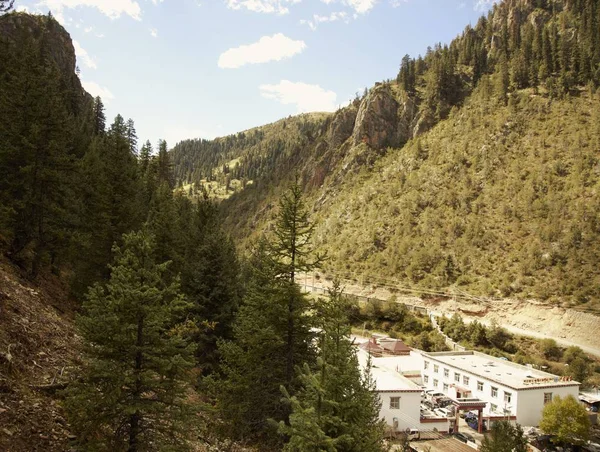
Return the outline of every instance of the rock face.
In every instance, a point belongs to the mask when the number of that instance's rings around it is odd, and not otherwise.
[[[358,111],[358,109],[354,104],[347,107],[336,112],[329,129],[327,140],[331,148],[337,148],[347,140],[351,136],[353,132]]]
[[[373,88],[362,101],[358,111],[352,136],[354,146],[364,143],[374,149],[380,150],[389,147],[400,147],[413,137],[414,126],[417,109],[413,101],[408,98],[399,102],[388,85],[381,84]]]
[[[43,49],[44,56],[54,63],[59,70],[66,86],[71,87],[80,94],[77,111],[83,111],[94,99],[84,90],[76,73],[76,59],[75,50],[69,33],[52,17],[37,15],[32,15],[20,12],[14,12],[0,16],[0,45],[23,46],[27,41]]]

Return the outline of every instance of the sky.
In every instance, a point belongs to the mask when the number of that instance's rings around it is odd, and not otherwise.
[[[436,43],[448,43],[469,24],[473,25],[491,6],[494,0],[15,0],[17,9],[35,13],[51,12],[73,38],[82,84],[91,95],[103,97],[108,124],[118,114],[134,120],[140,143],[149,140],[155,147],[159,139],[165,139],[170,147],[185,139],[224,136],[303,112],[335,110],[378,81],[396,77],[401,59],[406,54],[416,57]]]

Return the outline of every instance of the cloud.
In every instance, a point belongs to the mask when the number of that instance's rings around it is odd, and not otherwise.
[[[281,60],[302,52],[306,47],[305,41],[296,41],[291,39],[280,33],[270,36],[263,36],[257,42],[247,45],[243,45],[236,48],[231,48],[220,55],[218,62],[219,68],[238,68],[247,64],[255,64]]]
[[[85,65],[87,67],[91,69],[97,69],[97,65],[95,61],[81,45],[75,40],[73,40],[73,45],[75,49],[76,55],[78,60],[82,61]]]
[[[128,15],[137,20],[141,20],[141,9],[137,1],[133,0],[41,0],[38,5],[44,5],[50,9],[56,17],[61,14],[64,9],[71,9],[79,7],[91,7],[96,8],[111,19],[117,19],[123,14]]]
[[[158,32],[156,28],[150,28],[150,33],[152,37],[157,38],[158,36]]]
[[[375,6],[377,0],[346,0],[346,4],[353,8],[358,14],[363,14],[367,12]]]
[[[390,0],[390,3],[393,8],[396,8],[402,5],[403,4],[408,2],[408,0]]]
[[[340,20],[344,20],[347,24],[348,22],[347,12],[333,12],[327,16],[323,16],[315,14],[312,19],[308,20],[300,20],[300,24],[306,24],[313,30],[317,29],[318,24],[325,22],[332,22]]]
[[[292,5],[300,2],[302,0],[225,0],[228,8],[236,10],[244,8],[253,12],[266,13],[286,14],[290,12],[287,5]]]
[[[332,91],[325,90],[318,85],[313,85],[300,82],[293,82],[286,80],[282,80],[277,84],[264,84],[259,87],[262,96],[268,99],[272,99],[286,105],[291,104],[295,104],[298,112],[325,111],[335,111],[337,107],[336,102],[337,95]]]
[[[498,2],[498,0],[476,0],[475,2],[474,9],[478,11],[485,11],[492,7],[493,5],[494,4]]]
[[[108,103],[115,98],[108,88],[101,86],[95,82],[91,81],[90,82],[82,81],[82,85],[86,91],[94,97],[100,96],[105,103]]]

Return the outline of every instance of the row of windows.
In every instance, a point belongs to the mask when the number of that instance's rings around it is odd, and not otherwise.
[[[512,399],[512,393],[504,391],[504,403],[511,403]],[[498,388],[491,386],[491,396],[497,399],[498,395]],[[477,391],[482,392],[484,391],[484,382],[477,381]],[[464,385],[468,386],[470,382],[470,377],[465,375],[462,376],[462,381]],[[454,381],[460,384],[461,378],[461,374],[457,372],[454,372]],[[449,368],[444,368],[444,377],[449,378],[450,372]],[[433,369],[434,373],[439,373],[439,365],[434,364]],[[424,368],[427,369],[429,368],[429,362],[424,360]],[[434,387],[438,387],[438,379],[433,379]],[[424,375],[424,382],[427,384],[429,381],[429,377]],[[443,386],[444,390],[448,390],[448,384],[444,383]]]

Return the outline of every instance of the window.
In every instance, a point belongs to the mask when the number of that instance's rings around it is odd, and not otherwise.
[[[429,363],[428,361],[424,361],[424,369],[428,369],[429,367]]]
[[[433,381],[433,386],[436,387],[438,386],[438,381],[439,380],[435,379]]]
[[[460,382],[460,374],[455,372],[454,375],[454,379],[456,382]]]
[[[468,386],[469,384],[469,380],[470,380],[468,376],[463,376],[463,384]]]
[[[495,387],[491,387],[491,396],[493,397],[497,397],[498,395],[498,389]]]
[[[444,372],[444,377],[449,377],[449,369],[446,369],[445,367]]]
[[[552,400],[552,393],[544,393],[544,405],[551,402]]]
[[[490,412],[496,412],[498,407],[496,406],[498,405],[492,404],[490,406]]]
[[[438,373],[439,371],[439,365],[434,365],[434,373]]]
[[[422,378],[424,378],[424,383],[428,384],[429,380],[429,376],[426,375]]]
[[[505,403],[511,403],[512,398],[512,394],[508,392],[505,391],[504,394],[504,399]]]
[[[443,389],[444,391],[448,391],[448,387],[449,388],[447,383],[444,383],[443,385]]]
[[[390,409],[399,409],[400,407],[400,397],[390,397]]]
[[[477,390],[479,391],[483,391],[484,387],[484,383],[479,381],[477,383]]]

